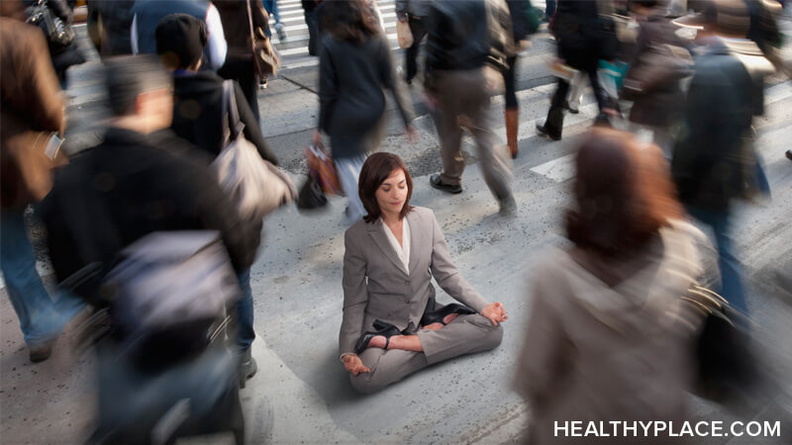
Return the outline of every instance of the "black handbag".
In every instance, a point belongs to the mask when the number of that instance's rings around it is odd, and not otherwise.
[[[696,315],[700,315],[703,319],[694,349],[694,360],[697,370],[694,392],[701,397],[720,403],[729,402],[750,391],[759,381],[759,368],[751,346],[747,317],[731,306],[722,296],[711,290],[698,285],[692,285],[682,298]]]
[[[326,206],[329,201],[320,184],[317,180],[314,173],[310,172],[304,184],[300,188],[298,193],[297,204],[298,209],[303,210],[313,210],[320,209]]]
[[[54,53],[62,50],[72,44],[75,38],[75,34],[71,26],[59,18],[48,5],[47,0],[36,0],[35,4],[28,9],[28,17],[27,22],[36,25],[42,29],[52,52]]]

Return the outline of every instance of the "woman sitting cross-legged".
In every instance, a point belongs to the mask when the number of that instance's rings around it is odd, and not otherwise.
[[[344,301],[343,320],[339,338],[341,359],[350,376],[353,387],[362,394],[375,392],[429,365],[462,355],[493,349],[500,344],[503,333],[500,324],[508,318],[502,303],[488,303],[461,275],[451,259],[446,242],[433,212],[428,209],[409,205],[413,182],[402,159],[393,154],[381,152],[370,155],[362,166],[359,182],[359,194],[368,215],[346,231],[343,277]],[[435,300],[435,290],[431,282],[432,277],[451,296],[463,304],[440,305]]]

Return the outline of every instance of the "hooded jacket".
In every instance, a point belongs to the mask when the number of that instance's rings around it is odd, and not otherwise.
[[[222,89],[223,79],[213,72],[206,71],[192,72],[179,71],[174,74],[174,115],[171,127],[177,135],[191,142],[214,158],[219,154],[224,147],[222,120],[222,110],[223,94]],[[238,84],[234,83],[235,96],[241,123],[244,124],[244,137],[255,145],[262,158],[276,165],[278,161],[276,156],[270,149],[261,133],[259,126],[247,101]]]

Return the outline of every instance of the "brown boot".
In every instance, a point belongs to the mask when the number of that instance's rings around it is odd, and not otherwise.
[[[518,153],[518,139],[517,139],[519,123],[519,109],[515,108],[507,108],[505,111],[505,118],[507,142],[512,159],[516,158]]]

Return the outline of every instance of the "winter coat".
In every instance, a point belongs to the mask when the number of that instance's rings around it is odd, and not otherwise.
[[[318,128],[330,136],[333,156],[338,159],[354,157],[373,151],[379,146],[383,127],[386,102],[384,89],[391,90],[403,122],[407,126],[414,116],[411,102],[404,86],[398,79],[392,59],[389,43],[383,35],[374,35],[361,42],[341,41],[329,36],[322,40],[320,54],[319,92],[320,106]]]
[[[147,234],[157,231],[192,230],[219,230],[236,272],[242,271],[252,266],[259,243],[256,222],[241,220],[230,199],[204,164],[184,155],[177,155],[161,147],[181,144],[181,140],[166,129],[151,136],[111,126],[101,144],[80,154],[68,165],[56,171],[52,192],[43,200],[38,210],[49,234],[49,252],[59,283],[83,267],[94,262],[109,264],[119,250]]]
[[[230,59],[252,60],[252,49],[250,39],[250,22],[248,16],[248,0],[213,0],[212,2],[219,12],[228,49],[226,63]],[[267,20],[268,16],[261,2],[257,0],[250,0],[252,16],[252,25],[254,30],[259,28],[264,31],[268,29]]]
[[[674,148],[672,162],[672,174],[677,187],[680,201],[687,205],[718,212],[727,211],[732,199],[742,197],[745,190],[747,175],[751,169],[748,165],[754,158],[754,154],[748,151],[751,145],[746,143],[750,137],[755,97],[754,81],[743,63],[716,39],[706,52],[696,58],[695,70],[688,92],[685,107],[685,132],[683,138]]]
[[[576,248],[571,251],[558,251],[534,270],[529,317],[515,379],[515,388],[528,402],[532,416],[529,427],[531,444],[587,443],[574,438],[554,437],[554,421],[570,421],[595,422],[647,420],[684,420],[686,415],[685,401],[694,376],[691,360],[695,326],[691,325],[689,310],[680,297],[702,271],[697,248],[707,239],[697,228],[676,220],[640,251],[620,261],[602,259],[592,252]],[[635,438],[629,437],[623,442],[614,441],[609,443],[635,443]],[[605,281],[617,282],[610,287]]]

